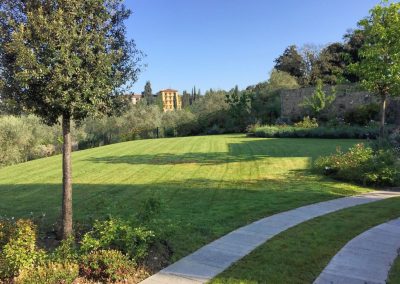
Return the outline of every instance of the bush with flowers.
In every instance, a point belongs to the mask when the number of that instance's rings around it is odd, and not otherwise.
[[[374,151],[372,148],[363,144],[357,144],[346,152],[342,152],[339,148],[336,153],[329,156],[319,157],[314,163],[314,169],[319,172],[337,179],[352,182],[359,184],[373,186],[396,186],[400,185],[400,164],[398,159],[392,149],[383,149]]]

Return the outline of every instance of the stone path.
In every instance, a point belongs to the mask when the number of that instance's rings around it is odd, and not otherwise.
[[[362,284],[366,283],[373,284],[385,284],[391,267],[394,261],[399,254],[400,244],[400,218],[395,220],[382,224],[366,231],[347,243],[332,259],[328,265],[319,276],[313,284],[337,284],[341,283],[352,284]]]
[[[143,284],[151,284],[174,283],[178,284],[195,283],[204,283],[210,280],[230,266],[232,264],[245,256],[262,244],[276,235],[288,229],[301,223],[320,216],[346,208],[381,200],[392,197],[400,196],[400,192],[394,192],[377,191],[361,195],[341,198],[309,205],[267,217],[238,229],[212,242],[141,282]]]

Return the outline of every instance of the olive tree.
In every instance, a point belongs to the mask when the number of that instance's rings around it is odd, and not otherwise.
[[[110,113],[114,104],[113,100],[130,82],[134,82],[139,71],[138,64],[141,56],[133,41],[126,38],[126,28],[124,23],[131,13],[123,4],[123,0],[12,0],[0,0],[0,55],[1,101],[10,102],[22,112],[35,114],[48,124],[53,125],[61,121],[62,126],[63,148],[62,170],[63,176],[62,215],[62,237],[65,238],[72,234],[72,191],[71,148],[71,121],[80,121],[86,117]]]

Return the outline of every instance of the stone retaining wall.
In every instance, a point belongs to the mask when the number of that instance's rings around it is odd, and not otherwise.
[[[343,117],[345,113],[362,105],[379,102],[377,97],[365,91],[360,90],[356,85],[341,85],[336,87],[336,98],[335,100],[326,112],[329,117]],[[301,105],[307,97],[311,97],[315,90],[314,86],[313,87],[304,88],[292,90],[282,90],[280,95],[281,97],[281,114],[282,118],[297,120],[302,118],[305,114],[305,109]],[[400,100],[389,100],[388,112],[391,112],[391,117],[393,117],[396,122],[400,124]],[[328,94],[332,93],[331,87],[324,87],[324,91]]]

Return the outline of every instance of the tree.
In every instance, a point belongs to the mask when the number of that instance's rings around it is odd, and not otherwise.
[[[250,122],[251,118],[250,119],[251,107],[251,99],[249,95],[245,92],[240,92],[237,85],[235,88],[227,94],[225,100],[230,106],[229,110],[233,119],[236,123],[236,129],[243,132]]]
[[[274,67],[276,70],[285,72],[297,78],[298,81],[301,82],[301,77],[302,79],[304,74],[305,64],[304,59],[298,51],[296,46],[295,45],[291,45],[285,49],[284,53],[276,59],[275,60],[275,67]]]
[[[337,42],[329,45],[322,49],[316,62],[313,72],[313,78],[316,80],[320,79],[327,84],[334,85],[342,81],[344,77],[344,72],[346,68],[345,53],[345,47],[343,43]]]
[[[312,96],[308,98],[305,98],[301,106],[305,107],[314,117],[318,117],[321,113],[323,111],[329,107],[333,102],[336,98],[336,92],[334,88],[332,89],[332,93],[331,95],[327,95],[325,91],[323,89],[323,84],[322,80],[319,79],[317,82],[316,88]]]
[[[154,99],[153,97],[151,85],[150,81],[147,81],[144,88],[143,96],[145,100],[147,105],[150,105],[154,103]]]
[[[197,99],[197,94],[195,85],[193,89],[192,87],[192,90],[190,100],[190,104],[193,104]]]
[[[185,108],[191,105],[190,100],[190,96],[188,92],[187,91],[183,91],[182,98],[182,108]]]
[[[300,50],[300,54],[303,60],[302,69],[302,74],[300,78],[299,79],[299,83],[303,86],[313,85],[315,84],[317,79],[316,77],[315,70],[316,64],[319,58],[320,53],[320,49],[321,48],[316,45],[310,44],[305,44]]]
[[[380,5],[375,6],[370,12],[369,16],[358,23],[365,37],[365,41],[359,51],[360,61],[351,65],[351,69],[361,78],[362,85],[369,91],[377,95],[380,99],[380,108],[381,112],[380,117],[380,136],[383,137],[385,133],[385,120],[387,101],[389,96],[399,96],[400,92],[400,3],[391,3],[387,2]]]
[[[65,238],[72,234],[72,191],[71,160],[71,121],[80,121],[86,117],[110,113],[113,105],[113,98],[125,91],[123,87],[135,81],[138,73],[138,62],[141,57],[133,41],[125,39],[126,30],[124,22],[130,15],[130,11],[125,8],[122,0],[104,0],[92,1],[70,0],[48,0],[34,1],[16,0],[12,1],[0,0],[0,65],[2,85],[1,94],[3,99],[15,102],[26,112],[32,113],[40,117],[49,125],[57,124],[61,119],[63,142],[63,152],[62,237]]]
[[[356,63],[360,61],[360,56],[359,52],[360,48],[364,45],[365,41],[365,36],[363,31],[359,29],[351,30],[347,32],[344,36],[344,59],[347,67],[352,64]],[[345,68],[343,75],[344,75],[344,78],[350,82],[359,82],[360,80],[359,76],[353,72],[349,68]]]

